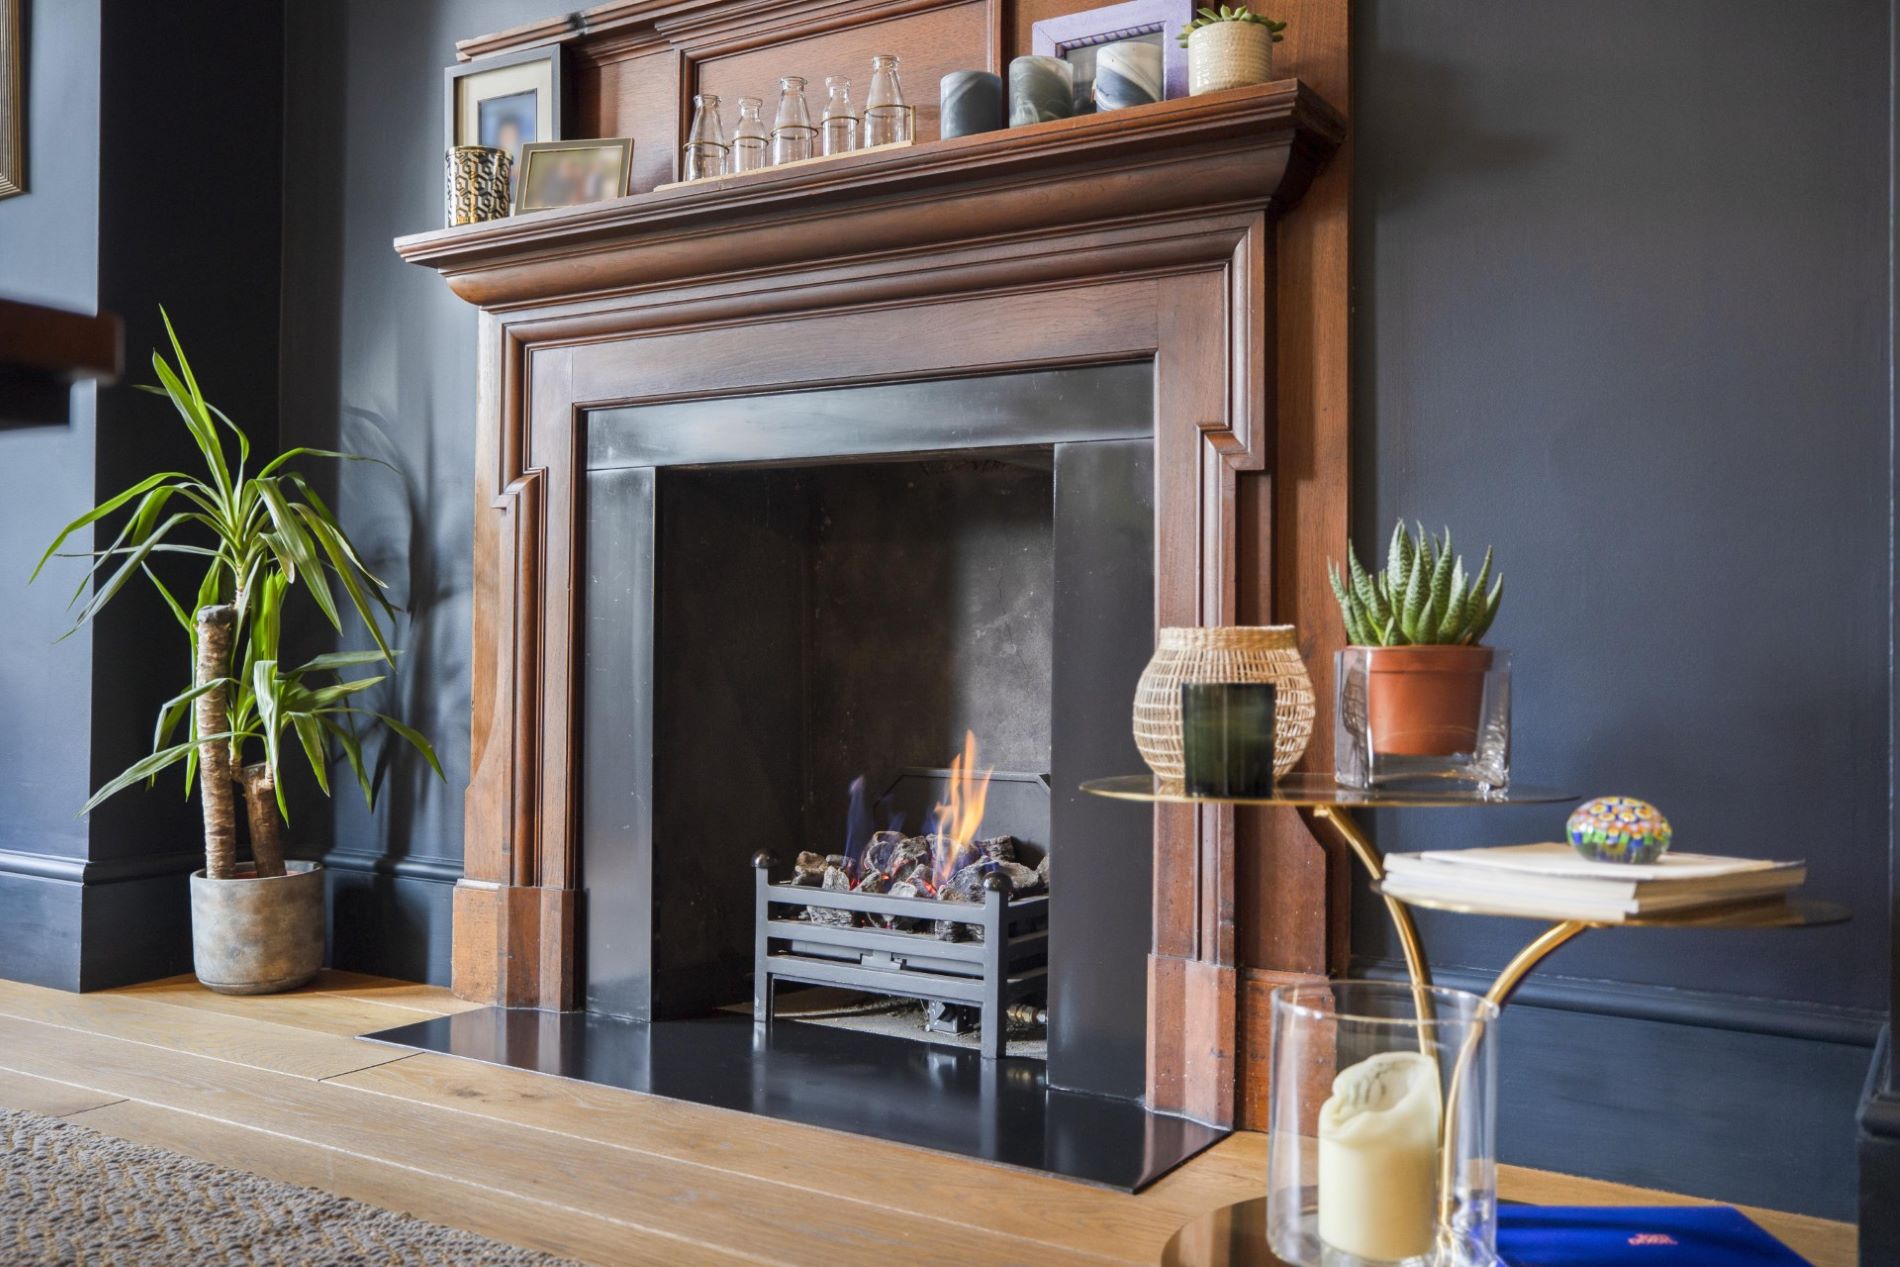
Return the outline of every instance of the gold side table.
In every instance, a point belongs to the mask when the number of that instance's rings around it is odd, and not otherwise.
[[[1298,772],[1278,778],[1272,795],[1261,797],[1205,797],[1190,795],[1178,785],[1165,783],[1148,775],[1117,776],[1083,782],[1081,791],[1112,799],[1158,804],[1276,807],[1307,810],[1342,841],[1367,872],[1375,887],[1385,879],[1383,855],[1357,824],[1349,810],[1377,808],[1458,808],[1561,803],[1578,799],[1573,793],[1521,785],[1490,793],[1452,789],[1422,791],[1379,788],[1362,790],[1339,786],[1330,775]],[[1418,986],[1431,984],[1429,963],[1412,918],[1404,903],[1381,894],[1400,940],[1411,982]]]
[[[1409,906],[1502,918],[1537,918],[1534,914],[1486,908],[1480,904],[1433,901],[1402,901],[1383,892],[1384,857],[1350,816],[1353,808],[1456,808],[1567,802],[1577,797],[1548,789],[1516,786],[1499,793],[1343,788],[1328,775],[1297,773],[1278,780],[1273,796],[1250,798],[1196,797],[1144,774],[1085,781],[1082,791],[1114,799],[1165,804],[1267,806],[1306,810],[1336,834],[1369,873],[1374,891],[1384,900],[1402,944],[1412,985],[1430,985],[1430,966]],[[1552,953],[1588,930],[1619,927],[1754,930],[1814,927],[1847,922],[1852,912],[1840,904],[1795,895],[1637,917],[1615,922],[1556,919],[1511,959],[1484,995],[1501,1008],[1532,971]],[[1180,1228],[1164,1250],[1161,1267],[1290,1267],[1267,1246],[1265,1195],[1220,1208]]]

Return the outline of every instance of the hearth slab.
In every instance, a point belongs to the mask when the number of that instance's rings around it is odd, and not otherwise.
[[[645,1024],[586,1013],[484,1008],[367,1034],[365,1039],[898,1142],[1130,1192],[1138,1191],[1230,1133],[1225,1129],[1148,1111],[1137,1103],[1050,1089],[1043,1062],[1018,1057],[984,1061],[979,1054],[885,1036],[786,1021],[759,1032],[748,1017],[720,1016]]]

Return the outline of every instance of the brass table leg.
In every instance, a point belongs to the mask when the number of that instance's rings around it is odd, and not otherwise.
[[[1531,942],[1510,961],[1497,977],[1485,996],[1488,1001],[1502,1008],[1510,996],[1537,965],[1556,950],[1595,925],[1585,921],[1570,920],[1554,924]]]
[[[1312,809],[1313,817],[1327,823],[1358,859],[1375,883],[1382,882],[1385,875],[1382,856],[1376,846],[1365,836],[1349,813],[1338,807],[1322,806]],[[1409,975],[1415,988],[1431,986],[1430,968],[1422,943],[1408,907],[1397,899],[1387,896],[1383,899],[1400,940]]]
[[[1450,1225],[1454,1205],[1456,1174],[1451,1139],[1470,1065],[1483,1029],[1478,1027],[1468,1036],[1459,1053],[1448,1086],[1441,1131],[1440,1226]],[[1484,996],[1486,1000],[1501,1010],[1510,996],[1535,967],[1553,952],[1593,926],[1588,922],[1572,920],[1555,923],[1531,942],[1506,965]]]

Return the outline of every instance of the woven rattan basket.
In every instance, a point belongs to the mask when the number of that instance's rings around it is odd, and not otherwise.
[[[1160,630],[1155,654],[1139,680],[1133,711],[1133,734],[1140,752],[1157,777],[1170,784],[1183,779],[1181,684],[1194,682],[1275,683],[1275,775],[1284,775],[1300,760],[1310,740],[1315,717],[1313,689],[1292,626],[1263,627],[1167,627]]]

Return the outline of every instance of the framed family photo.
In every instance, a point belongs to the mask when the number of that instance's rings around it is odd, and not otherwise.
[[[627,137],[532,143],[524,147],[514,182],[514,213],[585,204],[623,196],[629,192],[634,141]]]
[[[445,73],[445,148],[480,146],[504,150],[510,155],[512,170],[519,173],[524,146],[561,139],[564,88],[561,47],[552,46],[499,55],[449,67]]]

